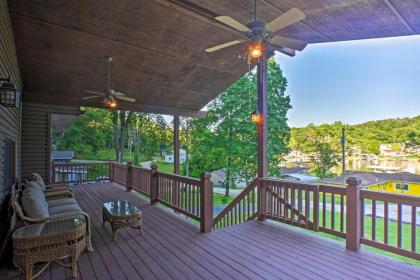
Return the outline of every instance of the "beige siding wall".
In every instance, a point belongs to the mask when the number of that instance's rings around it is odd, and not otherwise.
[[[75,115],[79,113],[79,108],[66,107],[33,103],[24,103],[23,106],[22,131],[22,176],[24,177],[34,172],[39,173],[47,183],[49,181],[50,165],[50,159],[51,151],[50,147],[51,131],[51,114],[58,114]]]

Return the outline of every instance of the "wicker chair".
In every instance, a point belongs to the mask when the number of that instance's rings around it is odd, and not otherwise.
[[[91,252],[93,251],[91,240],[90,218],[88,214],[81,210],[72,211],[68,211],[61,213],[54,213],[47,217],[43,218],[32,218],[27,216],[24,212],[21,203],[21,198],[22,190],[20,189],[16,189],[12,197],[12,206],[15,212],[18,219],[25,225],[40,223],[42,223],[50,221],[54,221],[72,218],[83,216],[85,220],[86,224],[86,246],[88,251]],[[74,198],[73,192],[59,191],[54,196],[50,197],[46,196],[47,201],[50,202],[58,200],[54,202],[60,202],[59,199]]]

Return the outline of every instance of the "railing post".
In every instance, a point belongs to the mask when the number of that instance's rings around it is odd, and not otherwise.
[[[258,201],[257,199],[258,220],[262,221],[263,220],[266,218],[266,194],[266,186],[265,182],[262,178],[258,178]]]
[[[126,183],[126,187],[127,191],[131,191],[132,189],[132,162],[130,161],[131,162],[127,162],[127,172]]]
[[[319,186],[317,185],[313,193],[313,221],[314,229],[315,231],[319,231]]]
[[[345,181],[347,182],[346,195],[346,248],[357,252],[360,248],[361,228],[361,207],[360,188],[361,180],[356,177],[350,177]]]
[[[201,198],[200,205],[200,231],[203,233],[207,233],[212,230],[213,222],[213,205],[212,188],[212,184],[210,179],[211,175],[209,172],[204,172],[201,177],[200,200]]]
[[[109,180],[110,182],[114,181],[114,174],[113,161],[109,161]]]
[[[151,175],[150,182],[150,204],[155,204],[158,198],[158,172],[156,164],[151,166],[151,170],[150,177]]]

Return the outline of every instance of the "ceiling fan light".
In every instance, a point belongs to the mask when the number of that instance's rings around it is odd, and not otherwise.
[[[118,105],[116,101],[114,100],[116,99],[110,98],[108,100],[107,98],[106,105],[107,107],[111,109],[113,109],[117,108]]]
[[[261,43],[258,43],[254,44],[249,47],[249,51],[252,58],[257,58],[261,57],[264,51],[262,46]]]

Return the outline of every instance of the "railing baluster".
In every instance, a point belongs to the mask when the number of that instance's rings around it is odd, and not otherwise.
[[[344,232],[344,216],[345,218],[344,214],[345,210],[344,209],[344,195],[342,194],[340,194],[340,232]]]
[[[398,248],[401,248],[402,244],[402,204],[398,203],[397,212],[397,244]]]
[[[361,225],[359,226],[361,226],[360,230],[361,234],[361,237],[364,237],[365,231],[365,202],[363,198],[361,200],[361,215],[360,220]]]
[[[412,210],[411,213],[412,217],[411,222],[411,251],[416,252],[416,226],[417,228],[416,219],[416,215],[417,215],[416,211],[416,207],[414,206],[412,206]]]
[[[335,194],[333,193],[331,193],[331,229],[335,230]]]
[[[388,202],[385,201],[384,204],[384,243],[387,244],[388,244],[388,211]]]
[[[372,200],[372,240],[376,240],[376,200]]]
[[[302,213],[302,190],[300,187],[298,190],[298,214],[297,221],[299,225],[301,219],[300,218],[300,217]]]
[[[323,215],[322,220],[322,225],[325,229],[326,225],[326,192],[323,192],[322,196],[323,198],[322,211]]]

